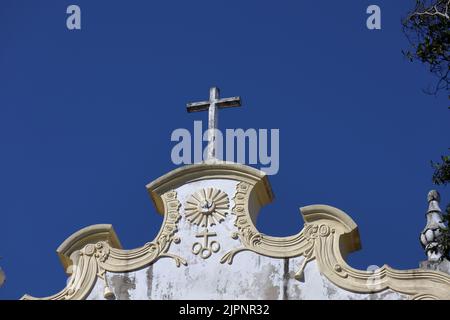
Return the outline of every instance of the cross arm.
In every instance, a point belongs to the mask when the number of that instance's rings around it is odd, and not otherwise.
[[[241,99],[238,95],[237,97],[224,98],[219,100],[216,104],[219,108],[237,107],[241,106]]]
[[[186,106],[188,114],[189,113],[203,111],[208,110],[210,103],[209,101],[203,101],[201,102],[188,103]]]

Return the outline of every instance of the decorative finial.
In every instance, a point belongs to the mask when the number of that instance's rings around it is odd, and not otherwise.
[[[431,190],[428,194],[427,198],[428,202],[428,209],[427,213],[436,212],[437,212],[440,214],[442,212],[439,205],[440,201],[440,196],[439,192],[435,190]]]
[[[439,205],[440,197],[439,193],[435,190],[431,190],[428,194],[427,198],[428,202],[428,210],[426,215],[427,219],[427,223],[426,226],[422,232],[420,238],[421,243],[428,257],[428,261],[435,262],[439,262],[442,260],[444,252],[443,251],[442,241],[443,233],[446,227],[444,223],[443,224],[443,219]]]
[[[430,190],[427,197],[428,201],[429,202],[433,200],[435,200],[439,202],[440,200],[440,196],[439,192],[435,190],[431,190],[431,192]]]

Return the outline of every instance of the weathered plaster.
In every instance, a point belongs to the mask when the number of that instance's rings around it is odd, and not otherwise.
[[[131,299],[135,300],[158,299],[255,299],[280,300],[351,300],[408,299],[408,296],[390,290],[386,290],[372,294],[362,294],[350,292],[337,287],[321,274],[315,261],[309,262],[305,268],[304,282],[294,279],[296,268],[303,258],[285,259],[277,259],[261,256],[252,252],[244,252],[236,260],[232,266],[221,264],[217,261],[210,264],[193,264],[188,268],[176,268],[168,259],[159,261],[152,266],[134,272],[123,274],[107,273],[107,279],[117,299]],[[87,299],[103,299],[104,284],[99,280]],[[154,274],[152,278],[148,276],[149,272]]]
[[[176,189],[178,199],[181,204],[180,210],[181,218],[178,223],[178,236],[181,241],[170,247],[169,253],[177,255],[186,260],[187,266],[177,267],[172,259],[163,258],[158,260],[153,264],[136,271],[125,273],[106,273],[107,281],[117,300],[118,299],[280,299],[403,299],[408,297],[388,290],[375,294],[358,294],[343,290],[332,283],[321,274],[316,262],[312,261],[306,264],[302,281],[296,280],[295,275],[304,258],[271,258],[249,251],[245,251],[238,254],[231,265],[219,262],[223,255],[230,250],[242,246],[239,239],[233,239],[230,235],[238,229],[234,226],[235,216],[230,212],[234,205],[233,199],[238,181],[223,179],[213,179],[209,180],[191,182]],[[191,194],[203,188],[216,188],[226,193],[230,201],[229,212],[221,223],[207,228],[218,236],[210,238],[220,243],[220,250],[206,259],[192,253],[192,244],[202,240],[195,236],[205,229],[190,222],[185,218],[184,205]],[[104,281],[98,281],[87,299],[103,299]],[[258,211],[259,207],[255,199],[251,199],[249,206],[250,211]]]

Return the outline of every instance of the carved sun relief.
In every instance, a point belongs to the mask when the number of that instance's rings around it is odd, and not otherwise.
[[[229,200],[227,194],[219,189],[211,188],[204,188],[191,195],[186,202],[185,207],[185,211],[186,219],[191,223],[199,226],[206,227],[218,224],[225,218],[229,208]]]

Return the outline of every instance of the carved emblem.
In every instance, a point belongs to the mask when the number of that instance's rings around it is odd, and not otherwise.
[[[199,226],[206,227],[217,224],[224,220],[228,212],[229,206],[229,200],[227,194],[219,189],[211,188],[206,188],[198,191],[191,195],[186,202],[185,207],[185,211],[186,219],[191,223]]]
[[[216,253],[220,250],[220,246],[219,242],[212,240],[214,241],[209,241],[209,238],[217,236],[218,235],[214,232],[209,232],[207,228],[204,231],[196,235],[197,238],[203,238],[203,245],[199,242],[195,242],[192,247],[192,251],[195,255],[199,255],[201,258],[206,259],[212,255],[212,253]]]

